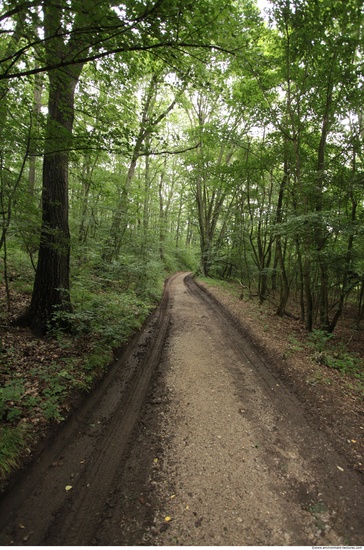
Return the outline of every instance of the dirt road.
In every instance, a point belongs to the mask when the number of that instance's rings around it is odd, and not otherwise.
[[[101,385],[59,432],[33,465],[0,500],[0,543],[23,545],[177,545],[364,545],[364,489],[360,474],[346,467],[345,458],[335,449],[335,442],[318,430],[312,417],[277,377],[268,358],[259,357],[238,325],[185,274],[177,274],[168,281],[163,302],[142,333],[137,336]]]

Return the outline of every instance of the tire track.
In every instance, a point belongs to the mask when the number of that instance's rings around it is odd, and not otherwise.
[[[197,286],[191,275],[178,273],[167,282],[162,303],[141,333],[136,336],[118,363],[72,419],[59,431],[57,438],[14,488],[0,501],[0,544],[61,545],[207,545],[318,544],[357,544],[362,542],[363,487],[355,474],[345,468],[332,440],[319,431],[303,406],[281,380],[267,356],[261,353],[239,322],[212,296]],[[64,491],[68,483],[73,489]]]
[[[335,439],[320,431],[313,417],[279,377],[269,356],[261,354],[244,329],[219,303],[197,287],[191,277],[181,278],[175,283],[172,323],[166,346],[164,384],[173,397],[164,413],[159,431],[165,440],[161,469],[153,487],[160,505],[154,510],[155,523],[138,539],[156,545],[242,545],[246,546],[275,545],[321,545],[363,544],[363,486],[357,472],[348,469],[336,447]]]
[[[98,519],[113,482],[114,476],[121,462],[147,392],[154,369],[162,349],[169,325],[170,286],[177,274],[166,281],[163,298],[160,305],[146,324],[144,330],[135,336],[117,363],[112,367],[99,387],[90,395],[72,418],[58,431],[52,444],[43,451],[38,461],[34,462],[20,477],[19,482],[9,489],[0,501],[0,544],[61,545],[78,545],[91,543]]]

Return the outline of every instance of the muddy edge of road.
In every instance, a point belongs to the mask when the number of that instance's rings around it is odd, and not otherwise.
[[[217,543],[216,530],[227,544],[270,544],[270,531],[275,532],[275,542],[282,545],[293,539],[304,545],[360,544],[364,539],[364,528],[361,511],[364,505],[364,493],[359,474],[346,468],[338,456],[335,437],[327,437],[316,424],[314,416],[281,381],[271,357],[260,354],[242,326],[220,303],[198,287],[190,275],[184,278],[185,289],[174,293],[171,326],[161,359],[157,367],[125,467],[116,481],[109,508],[100,523],[96,539],[98,544],[116,544],[122,540],[131,545],[146,544],[153,545],[208,544]],[[228,455],[239,457],[241,444],[245,446],[243,463],[237,463],[239,474],[232,476],[238,484],[230,487],[227,495],[222,489],[218,497],[212,495],[231,473],[229,464],[225,462],[226,469],[219,467],[219,454],[211,444],[210,434],[223,434],[224,429],[211,409],[207,426],[203,404],[195,406],[202,395],[218,404],[217,418],[226,418],[226,436],[234,424],[236,445],[230,440]],[[199,361],[198,337],[209,339],[209,321],[220,324],[222,341],[216,340],[210,351],[217,354],[219,345],[227,359],[223,361],[224,371],[218,381],[214,373],[215,358],[207,369]],[[245,524],[245,533],[241,538],[234,521],[228,526],[228,509],[246,487],[249,492],[240,503],[241,526]],[[176,306],[178,296],[193,295],[201,306],[187,318]],[[258,463],[249,463],[250,445],[241,432],[244,417],[248,421],[254,442],[254,461],[259,454]],[[280,519],[276,502],[280,501],[292,530],[294,512],[299,528],[286,533]],[[265,493],[264,470],[269,471],[268,484],[274,487],[271,493]],[[235,358],[241,357],[242,363],[228,360],[232,347],[239,350]],[[265,513],[270,513],[265,532],[263,528]],[[208,454],[213,469],[205,469]],[[178,356],[176,338],[184,355]],[[189,334],[191,339],[181,338],[182,332]],[[201,341],[201,348],[206,350],[206,342]],[[269,408],[277,413],[270,417]],[[239,419],[233,422],[237,410]],[[225,385],[228,377],[232,385]],[[231,536],[232,528],[237,534]],[[225,391],[230,391],[231,400]],[[198,328],[205,325],[201,333]]]
[[[110,370],[100,385],[61,428],[36,461],[20,475],[16,483],[12,484],[0,500],[0,544],[41,545],[113,544],[113,529],[118,538],[123,532],[121,544],[142,544],[144,530],[151,525],[156,503],[144,493],[146,483],[153,473],[153,456],[163,451],[161,442],[158,438],[158,414],[153,411],[163,402],[163,366],[160,361],[170,322],[170,289],[174,279],[182,274],[176,274],[166,281],[165,291],[161,304],[145,325],[144,330],[135,336],[117,363]],[[257,355],[255,345],[242,325],[206,290],[196,285],[191,274],[186,274],[184,280],[189,292],[197,294],[209,303],[244,340],[243,353]],[[256,365],[260,375],[270,385],[277,375],[261,357]],[[114,524],[115,508],[120,505],[121,498],[123,503],[121,511],[124,523]]]
[[[110,369],[100,384],[83,402],[66,423],[59,428],[32,463],[16,476],[6,489],[0,500],[0,544],[27,544],[32,545],[51,544],[84,544],[92,541],[92,535],[111,487],[115,472],[119,467],[146,396],[155,367],[158,362],[167,334],[169,323],[170,287],[178,272],[166,280],[163,297],[159,306],[147,321],[143,329],[136,334],[119,359]]]
[[[227,321],[240,334],[242,339],[250,346],[259,357],[263,366],[262,372],[269,371],[271,375],[275,377],[277,382],[285,385],[291,394],[295,396],[303,407],[307,416],[311,418],[311,422],[333,440],[335,435],[335,446],[338,453],[342,455],[349,469],[355,469],[358,473],[358,478],[364,486],[363,470],[357,467],[362,455],[350,452],[348,448],[348,436],[351,432],[355,423],[351,414],[342,416],[342,409],[333,406],[331,411],[322,412],[320,399],[315,395],[307,395],[307,380],[298,380],[296,376],[291,376],[289,367],[276,352],[271,352],[256,335],[252,334],[249,323],[246,325],[218,300],[208,287],[188,275],[186,279],[187,287],[191,285],[199,288],[201,298],[205,296],[208,303],[212,302]],[[360,410],[363,416],[364,411]]]

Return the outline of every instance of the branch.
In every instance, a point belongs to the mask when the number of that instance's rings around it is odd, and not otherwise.
[[[38,0],[33,1],[25,2],[22,4],[20,4],[14,8],[4,13],[0,16],[0,21],[2,21],[10,17],[11,17],[20,12],[24,9],[35,6],[38,6],[39,4]]]
[[[156,156],[166,154],[173,155],[177,154],[181,154],[198,148],[201,144],[200,142],[195,145],[184,149],[183,149],[171,151],[167,150],[157,151],[152,152],[148,151],[141,153],[138,155],[139,157],[144,156]]]
[[[84,57],[75,57],[70,60],[47,65],[29,70],[19,71],[15,73],[7,73],[0,75],[0,81],[34,75],[40,73],[59,69],[78,64],[81,64],[103,58],[116,53],[124,53],[138,51],[152,51],[157,49],[172,48],[170,49],[180,48],[205,49],[217,51],[231,55],[235,55],[236,51],[229,50],[212,44],[204,44],[165,42],[167,43],[160,43],[154,44],[147,46],[138,45],[130,47],[126,46],[99,53],[91,54]]]
[[[100,146],[91,146],[87,145],[83,146],[79,146],[75,145],[77,146],[73,146],[57,149],[52,151],[51,155],[58,154],[66,152],[70,152],[91,151],[100,152],[100,151],[112,154],[122,154],[126,156],[132,156],[132,154],[129,150],[120,148]],[[198,148],[202,144],[198,143],[199,144],[193,146],[182,149],[171,151],[167,150],[157,151],[146,151],[138,153],[137,157],[150,156],[158,156],[166,154],[175,155],[184,153]],[[42,158],[44,156],[44,152],[32,155]]]

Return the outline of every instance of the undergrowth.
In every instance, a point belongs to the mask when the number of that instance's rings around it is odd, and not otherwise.
[[[73,266],[71,292],[73,307],[72,313],[55,315],[55,319],[67,322],[62,324],[72,328],[70,333],[65,333],[60,329],[51,329],[45,338],[39,340],[26,330],[11,328],[7,321],[7,303],[1,303],[0,330],[0,396],[0,478],[4,478],[20,465],[22,453],[35,433],[43,433],[49,423],[58,423],[66,418],[76,396],[90,390],[103,375],[136,330],[140,329],[148,316],[160,299],[166,274],[163,263],[152,258],[139,260],[131,255],[124,255],[119,261],[106,265],[94,260]],[[26,255],[18,252],[12,256],[13,263],[9,265],[11,297],[11,305],[16,316],[28,302],[34,274],[30,268],[22,269],[22,262],[26,266]]]
[[[313,330],[308,336],[308,344],[314,351],[313,359],[317,362],[331,369],[335,369],[344,375],[348,375],[364,383],[364,367],[362,358],[357,354],[353,352],[349,352],[346,345],[342,342],[336,340],[335,335],[319,330]]]
[[[80,247],[76,241],[71,268],[71,297],[74,310],[70,313],[55,313],[52,327],[44,339],[35,338],[28,329],[17,329],[9,325],[9,319],[22,313],[29,303],[34,279],[34,267],[29,256],[15,238],[9,243],[7,271],[11,300],[5,298],[5,291],[0,298],[0,479],[4,479],[21,464],[21,458],[25,448],[48,428],[50,423],[59,423],[65,419],[76,398],[85,392],[90,391],[103,376],[135,331],[141,328],[147,317],[157,305],[162,295],[165,277],[178,270],[193,270],[196,260],[194,252],[167,246],[162,259],[157,244],[129,242],[117,260],[106,263],[101,260],[101,250],[94,243],[92,247]],[[54,326],[67,327],[71,330],[66,332]],[[1,292],[5,287],[4,282],[0,281]]]
[[[287,346],[283,354],[284,359],[292,356],[297,352],[301,352],[307,350],[313,361],[326,367],[337,371],[343,376],[349,377],[353,380],[346,383],[352,387],[355,387],[357,392],[364,397],[364,369],[363,358],[358,354],[348,349],[348,346],[344,343],[334,334],[330,334],[324,331],[315,329],[310,333],[306,332],[304,337],[299,340],[292,334],[287,333]],[[235,298],[241,298],[241,286],[236,282],[199,276],[198,279],[210,286],[220,288],[227,292]],[[261,311],[270,306],[255,303],[251,301],[251,310],[259,312],[258,317],[262,319]],[[269,325],[265,324],[261,328],[266,333],[269,329]]]

